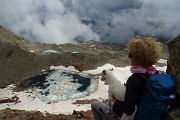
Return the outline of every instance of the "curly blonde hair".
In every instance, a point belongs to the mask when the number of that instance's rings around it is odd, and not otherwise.
[[[130,39],[128,43],[128,51],[134,59],[138,65],[145,66],[151,66],[157,62],[160,57],[161,51],[161,46],[159,42],[156,42],[154,38],[150,37],[135,37],[131,39]]]

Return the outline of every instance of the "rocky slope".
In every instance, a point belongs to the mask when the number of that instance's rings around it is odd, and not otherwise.
[[[117,44],[107,43],[102,43],[94,41],[90,41],[85,43],[75,44],[65,44],[59,45],[53,44],[49,44],[34,42],[29,42],[18,36],[8,31],[2,27],[0,27],[0,56],[1,54],[0,61],[0,73],[1,77],[0,82],[0,87],[6,87],[6,85],[13,83],[18,83],[22,80],[37,74],[42,70],[47,70],[50,66],[54,65],[75,66],[75,68],[81,71],[89,69],[93,69],[97,67],[106,63],[110,63],[119,66],[124,66],[129,64],[127,56],[127,51],[125,50],[125,46],[121,46]],[[60,54],[44,55],[40,53],[45,50],[55,50],[60,52]],[[28,52],[32,50],[34,52]]]

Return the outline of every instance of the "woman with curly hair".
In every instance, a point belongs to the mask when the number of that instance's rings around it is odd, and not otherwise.
[[[94,117],[95,120],[116,120],[120,117],[123,120],[125,120],[132,119],[132,118],[128,116],[132,116],[134,112],[135,114],[136,106],[140,101],[141,96],[144,94],[146,82],[145,80],[137,76],[136,74],[143,74],[146,76],[153,74],[157,72],[155,67],[153,66],[158,60],[160,56],[161,50],[161,46],[159,42],[156,42],[154,38],[150,37],[137,37],[130,39],[127,45],[127,47],[129,54],[128,56],[130,60],[131,64],[130,70],[132,74],[128,79],[126,83],[126,90],[125,97],[124,101],[120,101],[116,100],[113,105],[112,107],[113,111],[113,114],[109,114],[106,112],[108,109],[108,105],[98,101],[93,102],[91,105],[92,110]],[[133,119],[138,120],[135,115]]]

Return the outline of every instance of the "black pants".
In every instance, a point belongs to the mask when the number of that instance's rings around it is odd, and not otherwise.
[[[92,111],[94,116],[94,120],[119,120],[113,112],[111,113],[107,113],[107,112],[109,108],[110,107],[106,104],[99,101],[96,101],[92,103],[91,106]]]

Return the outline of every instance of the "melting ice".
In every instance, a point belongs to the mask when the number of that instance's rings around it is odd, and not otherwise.
[[[35,92],[38,98],[45,102],[49,102],[51,101],[56,102],[65,100],[74,99],[90,95],[92,93],[97,90],[98,84],[98,80],[96,80],[95,81],[94,76],[88,74],[82,73],[73,72],[59,69],[60,70],[57,70],[51,71],[48,75],[47,72],[44,72],[44,73],[46,77],[43,79],[45,79],[43,83],[35,85]]]

